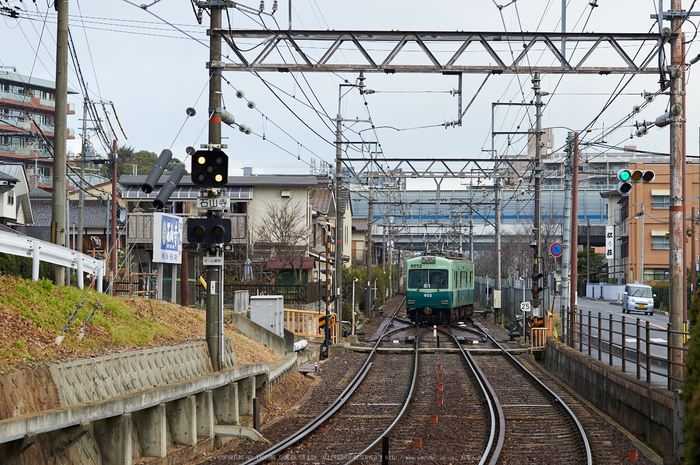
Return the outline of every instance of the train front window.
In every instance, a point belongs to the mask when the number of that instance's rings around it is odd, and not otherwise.
[[[428,288],[433,289],[446,289],[448,286],[448,270],[409,270],[408,287],[414,289]]]
[[[428,281],[427,277],[428,273],[428,270],[409,270],[408,283],[409,288],[419,289],[427,286]]]

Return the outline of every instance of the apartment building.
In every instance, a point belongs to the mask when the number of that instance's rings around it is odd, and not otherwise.
[[[55,137],[55,82],[34,77],[26,76],[0,69],[0,161],[23,163],[31,186],[50,191],[53,189],[53,162],[52,149]],[[74,131],[70,128],[66,134],[67,140],[75,139]],[[69,104],[66,112],[70,115],[75,114],[74,106]],[[77,94],[77,92],[68,88],[68,94]]]

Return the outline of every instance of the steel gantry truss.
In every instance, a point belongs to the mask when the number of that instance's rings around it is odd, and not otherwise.
[[[512,163],[526,159],[499,158],[495,159],[471,158],[428,159],[424,158],[342,158],[343,165],[357,178],[462,178],[486,179],[491,178],[505,178],[509,176],[519,177],[520,175]],[[494,167],[495,161],[506,166]]]
[[[214,28],[209,30],[209,35],[222,37],[232,49],[234,56],[228,56],[229,62],[208,63],[210,67],[231,71],[328,72],[436,73],[545,74],[651,74],[658,73],[656,60],[659,48],[663,43],[658,33],[617,33],[491,32],[403,31],[239,30]],[[402,63],[400,55],[403,50],[420,51],[423,57],[412,56],[411,63]],[[564,43],[573,45],[575,58],[568,57],[560,50]],[[549,53],[552,65],[541,64],[543,51]],[[601,66],[601,62],[616,62],[617,66]],[[241,48],[236,40],[246,40],[246,46]],[[424,60],[428,64],[415,64]]]

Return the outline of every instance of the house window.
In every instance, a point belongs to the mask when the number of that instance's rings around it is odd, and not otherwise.
[[[652,209],[668,209],[670,205],[670,195],[652,195]]]
[[[669,250],[670,246],[669,245],[669,237],[666,235],[662,235],[658,236],[652,236],[652,250]]]
[[[8,205],[14,205],[14,196],[13,192],[9,192],[7,197],[8,201]]]

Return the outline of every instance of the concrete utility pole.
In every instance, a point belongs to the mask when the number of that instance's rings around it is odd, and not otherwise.
[[[372,250],[372,236],[371,232],[373,216],[372,213],[372,178],[368,176],[368,207],[367,228],[366,239],[365,256],[366,266],[367,282],[366,286],[365,307],[366,316],[370,317],[372,304],[371,293],[371,272],[372,256],[371,258]]]
[[[336,340],[340,342],[342,335],[342,276],[343,260],[342,247],[344,238],[343,233],[342,190],[342,117],[340,113],[340,109],[341,101],[339,96],[339,109],[336,121],[336,157],[335,192],[335,201],[336,205],[335,212],[336,218],[335,251],[334,255],[335,265],[335,278],[334,282],[336,289],[335,309],[337,326]]]
[[[109,287],[110,291],[110,295],[114,295],[114,290],[113,283],[116,277],[117,267],[117,251],[118,247],[117,230],[117,183],[118,179],[117,172],[117,141],[113,139],[112,156],[112,190],[111,213],[111,245]]]
[[[691,271],[691,298],[695,295],[696,289],[696,250],[695,246],[696,234],[696,226],[695,207],[692,207],[691,210]]]
[[[670,40],[671,55],[670,86],[670,106],[672,118],[670,126],[670,172],[669,240],[670,244],[669,261],[669,319],[673,333],[671,337],[671,376],[675,379],[672,384],[675,388],[680,387],[683,377],[683,368],[684,354],[682,350],[683,344],[683,327],[685,280],[683,257],[683,244],[685,233],[685,222],[683,204],[683,187],[684,181],[682,174],[686,156],[683,151],[684,127],[682,84],[684,71],[682,43],[684,39],[681,29],[683,17],[679,14],[682,9],[682,0],[671,0],[671,30],[678,35]]]
[[[69,7],[68,0],[56,0],[55,5],[57,12],[57,37],[56,70],[55,116],[54,123],[55,127],[53,177],[52,216],[51,241],[55,244],[64,245],[67,233],[66,214],[66,184],[67,178],[66,174],[67,166],[66,148],[67,130],[67,70],[68,34],[68,19]],[[52,279],[55,285],[64,285],[66,272],[64,267],[57,265],[51,265],[51,271]]]
[[[644,232],[644,204],[642,204],[640,213],[639,218],[641,222],[640,229],[641,236],[640,243],[640,253],[639,276],[639,282],[643,284],[644,282],[644,249],[645,245],[644,240],[645,239]]]
[[[223,310],[222,303],[223,290],[222,286],[223,278],[220,266],[207,266],[206,271],[207,288],[206,311],[206,338],[213,369],[217,371],[223,369],[223,354],[221,350],[223,346],[223,320],[221,316]],[[208,128],[208,138],[209,148],[221,148],[221,37],[213,34],[210,37],[210,51],[209,66],[210,70],[209,93],[209,107],[208,112],[210,116]],[[212,30],[221,28],[222,6],[211,3],[210,9],[210,26]]]
[[[568,344],[568,339],[569,335],[567,322],[569,317],[568,313],[570,304],[570,276],[569,271],[571,260],[571,227],[572,229],[571,214],[572,182],[573,140],[573,132],[569,132],[567,138],[566,150],[569,156],[566,164],[565,185],[565,196],[564,203],[562,249],[561,286],[561,304],[560,311],[561,321],[562,341]]]
[[[572,167],[572,189],[571,212],[571,258],[570,303],[570,307],[573,313],[577,310],[577,283],[578,277],[577,270],[578,262],[577,257],[578,235],[578,183],[579,145],[578,132],[574,132],[573,138]]]
[[[542,145],[541,140],[542,131],[541,124],[543,103],[541,99],[542,95],[540,84],[540,76],[537,72],[532,80],[533,88],[536,99],[536,128],[535,135],[536,153],[533,168],[535,184],[534,201],[534,226],[533,230],[535,245],[535,262],[533,268],[533,275],[537,275],[543,272],[542,267],[541,224],[541,173],[542,169],[541,162],[541,149]],[[539,306],[532,309],[532,316],[542,316]]]
[[[85,198],[84,187],[85,167],[87,143],[87,116],[89,100],[87,96],[85,96],[84,101],[82,135],[82,150],[79,185],[80,185],[79,196],[79,208],[78,231],[78,243],[76,249],[79,252],[83,252],[84,217],[84,202]],[[82,282],[82,277],[78,277],[78,283]]]

